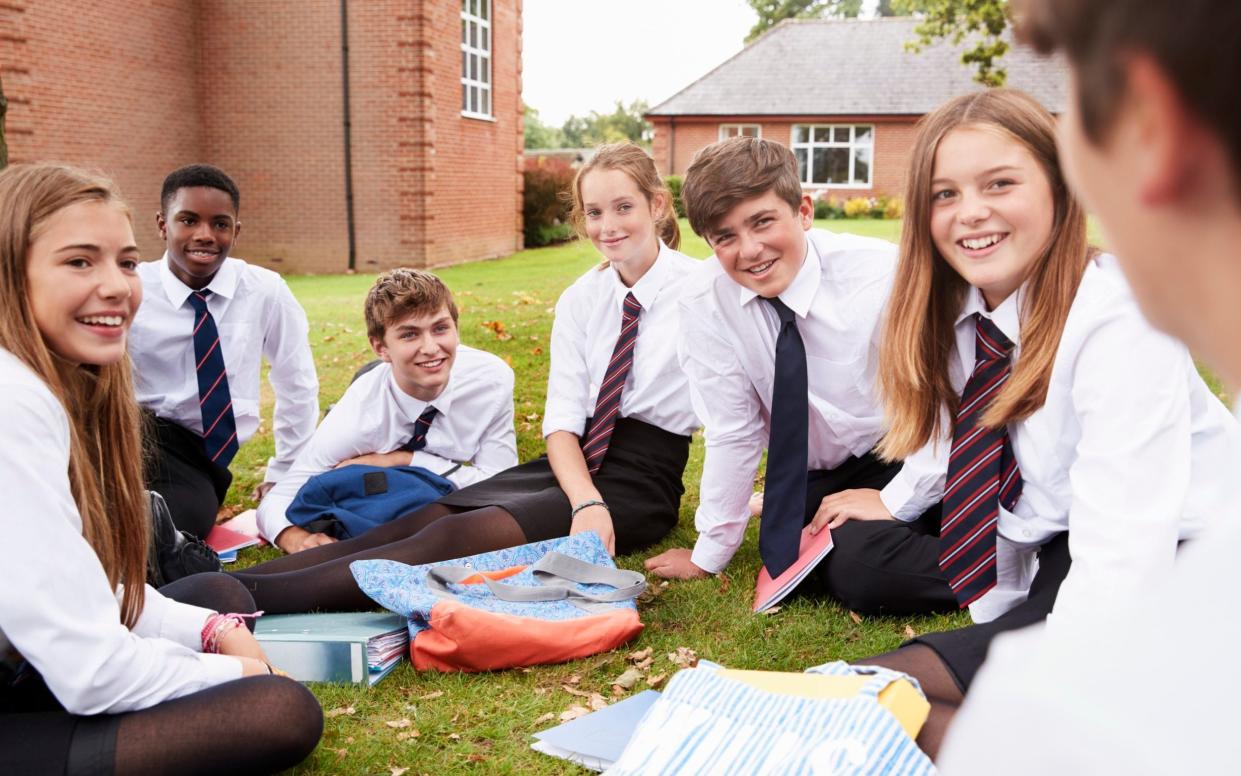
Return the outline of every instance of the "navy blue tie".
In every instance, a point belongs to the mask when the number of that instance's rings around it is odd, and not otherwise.
[[[780,325],[775,347],[775,366],[765,490],[760,528],[760,555],[770,576],[776,578],[795,562],[799,553],[801,532],[804,526],[807,492],[808,434],[808,384],[806,351],[797,326],[795,313],[777,298],[766,298],[779,317]]]
[[[220,466],[227,467],[238,450],[236,427],[224,358],[216,325],[207,305],[207,297],[212,291],[205,289],[190,293],[189,301],[196,313],[193,335],[193,341],[203,429],[204,451],[208,459]]]
[[[399,449],[408,451],[412,453],[423,449],[426,445],[426,437],[433,421],[439,412],[434,406],[428,406],[416,420],[413,434],[410,440]]]

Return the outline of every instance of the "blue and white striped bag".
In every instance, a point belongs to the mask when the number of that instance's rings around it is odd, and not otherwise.
[[[902,678],[917,682],[898,672],[871,666],[852,666],[839,661],[808,669],[809,673],[871,676],[858,694],[851,698],[815,699],[776,694],[719,674],[716,667],[699,667],[678,672],[641,721],[620,758],[606,773],[622,776],[664,774],[778,774],[923,776],[937,771],[891,713],[877,702],[878,694],[893,681]]]

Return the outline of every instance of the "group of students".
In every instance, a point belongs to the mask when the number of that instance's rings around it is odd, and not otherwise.
[[[323,721],[314,697],[267,665],[244,614],[371,607],[347,569],[352,560],[383,557],[416,565],[591,529],[613,553],[634,553],[662,539],[677,522],[691,434],[702,425],[706,444],[694,548],[672,548],[645,561],[654,575],[690,579],[723,570],[739,547],[752,512],[761,512],[759,554],[774,576],[793,562],[802,531],[831,530],[834,549],[802,588],[867,613],[971,610],[973,626],[916,637],[897,650],[865,660],[916,676],[933,707],[917,742],[951,772],[972,773],[1113,769],[1162,773],[1188,762],[1208,771],[1235,761],[1226,693],[1213,695],[1203,672],[1241,687],[1228,647],[1206,624],[1239,636],[1226,574],[1239,542],[1234,468],[1241,464],[1241,427],[1201,380],[1182,338],[1232,385],[1241,385],[1241,353],[1233,338],[1241,289],[1241,129],[1229,89],[1240,46],[1196,47],[1197,37],[1241,30],[1237,9],[1211,0],[1145,3],[1140,10],[1105,0],[1028,0],[1013,4],[1018,31],[1046,50],[1065,49],[1073,71],[1068,111],[1058,122],[1028,95],[1000,89],[957,97],[922,120],[910,162],[901,245],[814,229],[792,152],[773,141],[733,137],[702,150],[687,171],[682,195],[691,226],[715,251],[705,263],[681,255],[671,196],[646,153],[631,145],[603,146],[573,183],[574,221],[605,260],[566,289],[556,306],[544,427],[548,455],[518,465],[513,433],[513,372],[496,357],[460,344],[453,296],[433,274],[399,269],[380,275],[364,304],[368,338],[381,363],[357,378],[320,424],[305,316],[277,275],[228,257],[239,228],[237,187],[220,171],[200,165],[169,175],[156,222],[168,246],[162,261],[140,264],[128,212],[107,181],[58,165],[19,166],[0,173],[0,460],[0,480],[15,501],[0,519],[19,547],[0,574],[0,765],[21,770],[95,772],[220,768],[222,756],[251,771],[291,766],[315,747]],[[227,462],[257,427],[258,363],[266,355],[276,390],[276,453],[259,494],[260,530],[289,554],[235,574],[199,574],[155,590],[144,585],[148,540],[143,487],[163,492],[183,529],[206,532],[229,482]],[[345,463],[422,466],[453,481],[456,491],[356,538],[338,541],[291,524],[284,511],[309,478]],[[1090,247],[1079,193],[1101,221],[1117,257]],[[1152,745],[1172,703],[1181,720]],[[764,493],[752,493],[762,453],[767,453]],[[228,752],[203,751],[220,738],[237,742]],[[1194,656],[1194,675],[1167,669]]]

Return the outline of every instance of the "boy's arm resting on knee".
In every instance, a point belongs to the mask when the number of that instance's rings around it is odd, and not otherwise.
[[[313,547],[336,542],[336,539],[324,533],[314,533],[298,526],[291,525],[279,533],[274,542],[279,548],[287,553],[292,554]]]

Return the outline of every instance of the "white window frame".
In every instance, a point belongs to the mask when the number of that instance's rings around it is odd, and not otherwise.
[[[806,150],[807,157],[806,172],[801,181],[803,187],[813,189],[873,189],[875,159],[874,144],[876,133],[876,125],[868,124],[795,124],[791,127],[789,146],[796,156],[797,150]],[[849,167],[849,183],[812,182],[808,179],[812,177],[815,149],[844,148],[848,149]],[[855,148],[870,148],[870,160],[866,181],[857,181],[855,173]],[[836,129],[849,129],[849,140],[843,142],[834,140]],[[815,130],[827,129],[832,141],[815,141]],[[796,142],[798,129],[807,129],[808,142]],[[857,136],[857,129],[869,129],[869,139],[859,142]]]
[[[462,71],[461,75],[462,101],[462,116],[487,120],[494,120],[492,51],[494,47],[492,31],[493,8],[492,0],[461,0],[461,41]]]
[[[718,132],[718,139],[723,140],[743,134],[742,130],[752,127],[755,131],[754,138],[762,138],[762,129],[761,124],[753,123],[725,123],[719,125]]]

